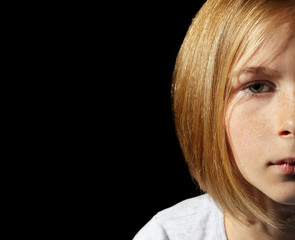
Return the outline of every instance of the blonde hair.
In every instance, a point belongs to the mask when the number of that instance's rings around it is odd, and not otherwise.
[[[274,29],[284,23],[291,23],[294,30],[295,0],[208,0],[203,6],[192,21],[179,52],[176,61],[173,78],[172,93],[175,124],[178,137],[183,153],[191,174],[203,191],[208,192],[215,201],[223,210],[233,216],[245,216],[249,219],[258,220],[268,225],[279,227],[281,223],[273,217],[265,214],[261,205],[251,191],[249,185],[239,172],[235,164],[227,138],[225,123],[225,112],[231,88],[230,78],[233,68],[241,58],[247,54],[247,60],[258,50]],[[248,48],[250,40],[255,40],[254,46],[250,49]]]

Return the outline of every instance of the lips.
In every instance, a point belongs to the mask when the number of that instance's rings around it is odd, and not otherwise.
[[[283,159],[275,162],[270,165],[272,165],[278,167],[278,169],[282,172],[286,174],[295,174],[295,158],[286,158],[288,159]]]
[[[272,165],[278,165],[287,164],[295,166],[295,158],[290,158],[286,159],[283,159],[273,163]]]

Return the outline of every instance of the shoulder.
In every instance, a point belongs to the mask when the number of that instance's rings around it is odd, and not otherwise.
[[[182,240],[200,239],[204,240],[215,239],[226,239],[225,236],[223,215],[214,202],[208,194],[203,195],[185,200],[171,207],[161,211],[154,216],[143,228],[137,235],[134,240]]]

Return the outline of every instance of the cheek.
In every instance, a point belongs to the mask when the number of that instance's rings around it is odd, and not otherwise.
[[[252,106],[243,106],[231,110],[228,115],[227,119],[227,132],[234,156],[237,163],[242,160],[244,164],[247,159],[256,159],[265,152],[270,145],[270,137],[269,137],[271,125],[269,114],[266,112],[259,111],[258,109],[254,110]]]

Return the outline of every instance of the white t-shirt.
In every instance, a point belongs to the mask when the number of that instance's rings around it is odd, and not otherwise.
[[[224,215],[220,209],[216,205],[212,199],[207,193],[203,195],[185,200],[167,209],[161,211],[154,216],[137,234],[133,240],[225,240],[227,239],[225,231],[224,219]]]

